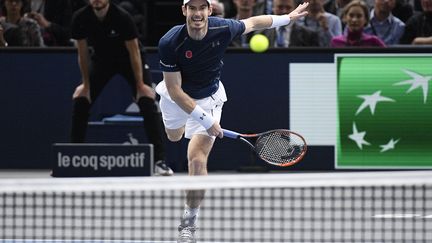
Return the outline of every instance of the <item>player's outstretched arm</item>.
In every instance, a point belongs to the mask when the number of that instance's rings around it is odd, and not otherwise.
[[[255,16],[242,20],[245,24],[245,32],[242,34],[246,34],[253,31],[264,29],[273,28],[281,26],[288,25],[289,23],[307,15],[308,13],[306,10],[309,4],[310,3],[306,2],[301,4],[294,10],[290,13],[285,15],[263,15]]]

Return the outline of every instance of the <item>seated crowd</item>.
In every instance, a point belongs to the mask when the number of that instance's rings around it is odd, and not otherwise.
[[[300,46],[323,47],[368,46],[432,45],[432,0],[308,0],[310,4],[308,9],[309,15],[287,26],[260,32],[268,37],[271,47],[280,47],[284,48]],[[9,46],[58,47],[75,45],[70,37],[70,23],[74,12],[80,8],[86,5],[87,0],[0,0],[0,47]],[[212,0],[213,15],[228,18],[241,19],[262,14],[287,14],[297,7],[303,0]],[[158,43],[147,43],[147,34],[150,21],[147,14],[148,1],[136,0],[111,0],[111,2],[119,5],[131,14],[139,32],[141,42],[147,46],[154,46]],[[232,47],[248,47],[250,38],[257,33],[251,33],[232,42]]]

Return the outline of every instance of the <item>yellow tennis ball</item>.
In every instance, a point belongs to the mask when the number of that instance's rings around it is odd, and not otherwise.
[[[255,34],[250,40],[249,46],[250,44],[250,49],[254,52],[255,52],[259,53],[264,52],[268,49],[269,45],[269,41],[267,37],[265,35],[261,34]]]

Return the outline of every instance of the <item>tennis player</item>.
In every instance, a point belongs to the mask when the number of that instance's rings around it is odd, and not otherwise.
[[[224,52],[232,40],[241,35],[257,30],[287,25],[292,21],[307,15],[307,3],[300,4],[295,10],[286,15],[263,15],[251,17],[243,20],[225,19],[217,17],[209,17],[212,13],[211,0],[183,0],[182,12],[186,19],[186,24],[176,26],[169,30],[160,40],[159,45],[160,65],[164,80],[157,85],[156,91],[161,97],[160,106],[165,127],[168,137],[171,141],[179,141],[183,135],[190,140],[187,154],[188,158],[189,174],[193,176],[202,175],[207,175],[207,160],[216,137],[223,138],[223,133],[219,122],[221,118],[223,104],[227,99],[224,87],[220,79]],[[195,242],[196,222],[201,202],[204,196],[204,190],[186,191],[186,204],[179,228],[179,235],[178,242]]]

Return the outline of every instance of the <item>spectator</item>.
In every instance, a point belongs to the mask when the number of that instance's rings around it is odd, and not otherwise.
[[[83,7],[87,4],[87,0],[71,0],[71,4],[72,12],[73,13],[77,10]]]
[[[235,19],[239,20],[248,18],[253,16],[253,9],[255,5],[256,1],[257,0],[234,0],[234,2],[236,9],[237,14],[235,18]],[[231,46],[238,47],[249,47],[249,42],[251,38],[255,33],[256,32],[252,31],[247,34],[243,35],[241,35],[233,40],[231,43]]]
[[[319,36],[319,40],[320,46],[325,47],[329,46],[332,38],[342,34],[342,26],[340,18],[333,14],[326,12],[323,5],[324,0],[309,0],[309,6],[308,10],[309,14],[305,17],[299,20],[298,23],[313,30],[318,32]]]
[[[236,9],[233,0],[219,0],[219,2],[223,3],[224,9],[224,18],[231,18],[235,16],[236,14]]]
[[[343,20],[347,27],[347,29],[344,34],[336,37],[332,39],[331,43],[331,47],[338,47],[361,46],[374,46],[385,47],[385,43],[376,36],[371,35],[363,33],[364,27],[368,24],[369,16],[369,11],[368,7],[364,1],[360,0],[353,0],[344,8],[343,15]]]
[[[24,17],[24,13],[25,9],[29,4],[28,0],[4,0],[2,8],[2,12],[6,15],[0,18],[0,24],[3,30],[0,34],[0,41],[3,45],[14,46],[44,46],[42,37],[40,29],[38,25],[34,20]]]
[[[70,23],[72,12],[72,8],[69,0],[32,0],[31,5],[30,11],[27,16],[33,19],[38,23],[42,30],[43,39],[46,46],[71,46],[72,44],[70,37]]]
[[[402,44],[425,45],[432,45],[432,0],[421,0],[421,4],[423,11],[413,16],[407,21],[404,34],[402,35],[400,43]]]
[[[352,0],[330,0],[324,4],[324,7],[325,11],[326,11],[337,16],[341,19],[342,19],[343,8]]]
[[[282,26],[278,28],[268,29],[264,30],[262,33],[268,37],[271,47],[285,47],[308,46],[319,46],[319,37],[317,32],[310,29],[295,22],[286,26]],[[272,5],[274,14],[279,15],[288,14],[294,10],[297,6],[296,0],[274,0]]]
[[[254,15],[271,14],[272,14],[272,8],[273,0],[256,0],[256,3],[254,9]]]
[[[147,19],[148,17],[145,4],[142,0],[113,0],[112,2],[116,4],[120,7],[127,11],[132,17],[133,21],[137,28],[138,32],[138,38],[141,43],[141,44],[146,45],[148,42],[148,23]]]
[[[211,4],[213,11],[212,16],[215,16],[227,18],[232,18],[236,16],[236,10],[235,5],[233,0],[212,0],[211,3]]]
[[[398,18],[403,22],[406,23],[409,18],[414,14],[414,9],[413,5],[412,5],[405,0],[394,0],[396,1],[395,6],[392,11],[392,14]]]
[[[399,44],[399,41],[404,31],[405,25],[401,20],[396,17],[392,15],[392,10],[394,9],[396,0],[375,0],[375,6],[370,15],[369,25],[364,28],[364,33],[374,35],[380,38],[387,46],[392,45]]]

